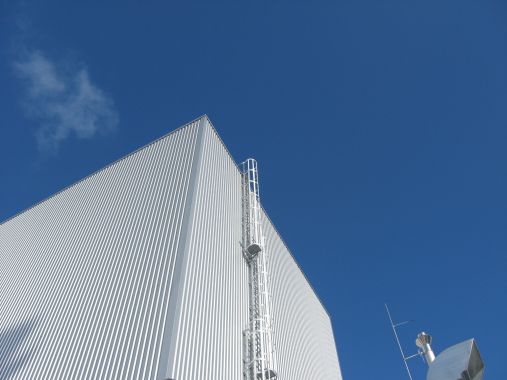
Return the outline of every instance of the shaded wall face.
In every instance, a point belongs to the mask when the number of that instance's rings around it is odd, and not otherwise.
[[[342,379],[330,318],[317,297],[315,293],[269,219],[263,212],[263,224],[271,278],[271,287],[274,333],[278,363],[279,380],[305,379],[338,380]]]
[[[185,202],[196,145],[197,123],[194,123],[98,172],[0,226],[0,379],[155,379],[155,369],[159,366],[165,317],[168,310],[175,256],[178,246]]]

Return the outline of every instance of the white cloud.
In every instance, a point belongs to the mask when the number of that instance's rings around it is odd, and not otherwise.
[[[30,117],[40,121],[41,125],[36,133],[37,140],[40,150],[52,153],[56,153],[61,143],[73,134],[78,138],[84,139],[93,137],[97,134],[110,131],[116,127],[119,119],[112,100],[90,80],[88,72],[84,67],[70,72],[63,70],[50,60],[41,51],[33,51],[13,64],[15,71],[23,83],[26,97],[23,102]]]

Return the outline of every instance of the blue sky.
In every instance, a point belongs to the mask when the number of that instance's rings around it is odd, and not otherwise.
[[[396,319],[417,321],[400,329],[406,350],[414,353],[413,338],[422,329],[434,335],[434,351],[475,336],[486,363],[486,378],[499,380],[505,372],[507,301],[507,203],[507,3],[500,1],[384,1],[370,0],[303,2],[261,1],[246,3],[223,1],[76,2],[51,1],[0,2],[0,221],[199,115],[208,114],[237,161],[254,155],[260,164],[263,203],[332,316],[344,379],[407,378],[383,308],[388,302]],[[418,359],[411,363],[415,379],[424,379],[424,364]]]

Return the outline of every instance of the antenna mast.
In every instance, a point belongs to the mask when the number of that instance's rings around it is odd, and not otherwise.
[[[275,370],[275,356],[272,335],[271,300],[269,292],[269,275],[266,249],[260,216],[261,216],[257,162],[253,159],[247,159],[242,165],[242,204],[243,214],[242,218],[243,232],[243,252],[249,267],[249,325],[243,332],[244,344],[244,368],[243,372],[245,380],[276,380],[278,376]]]
[[[409,356],[405,356],[403,349],[398,336],[396,328],[402,325],[412,322],[411,320],[406,321],[398,323],[394,323],[391,316],[388,306],[385,304],[386,311],[395,337],[397,343],[405,366],[408,374],[409,379],[412,380],[412,376],[407,362],[408,360],[418,356],[421,356],[422,352],[420,351],[416,354]]]

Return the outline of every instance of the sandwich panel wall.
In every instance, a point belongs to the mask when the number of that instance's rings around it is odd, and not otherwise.
[[[175,256],[178,247],[192,165],[196,151],[197,121],[124,158],[0,225],[0,379],[153,379],[160,360],[161,342],[171,287]]]
[[[243,360],[242,333],[248,323],[248,268],[241,249],[241,174],[207,117],[203,117],[124,158],[0,225],[0,379],[22,379],[45,378],[115,379],[236,380],[242,378]],[[329,316],[267,216],[262,214],[269,260],[273,301],[274,339],[277,349],[279,380],[290,380],[298,378],[341,379],[339,365]]]
[[[313,378],[321,380],[342,380],[331,322],[329,316],[292,255],[268,217],[263,212],[262,217],[264,233],[266,237],[266,251],[268,255],[272,303],[272,314],[274,326],[274,337],[278,362],[279,380],[288,380],[300,378]]]

